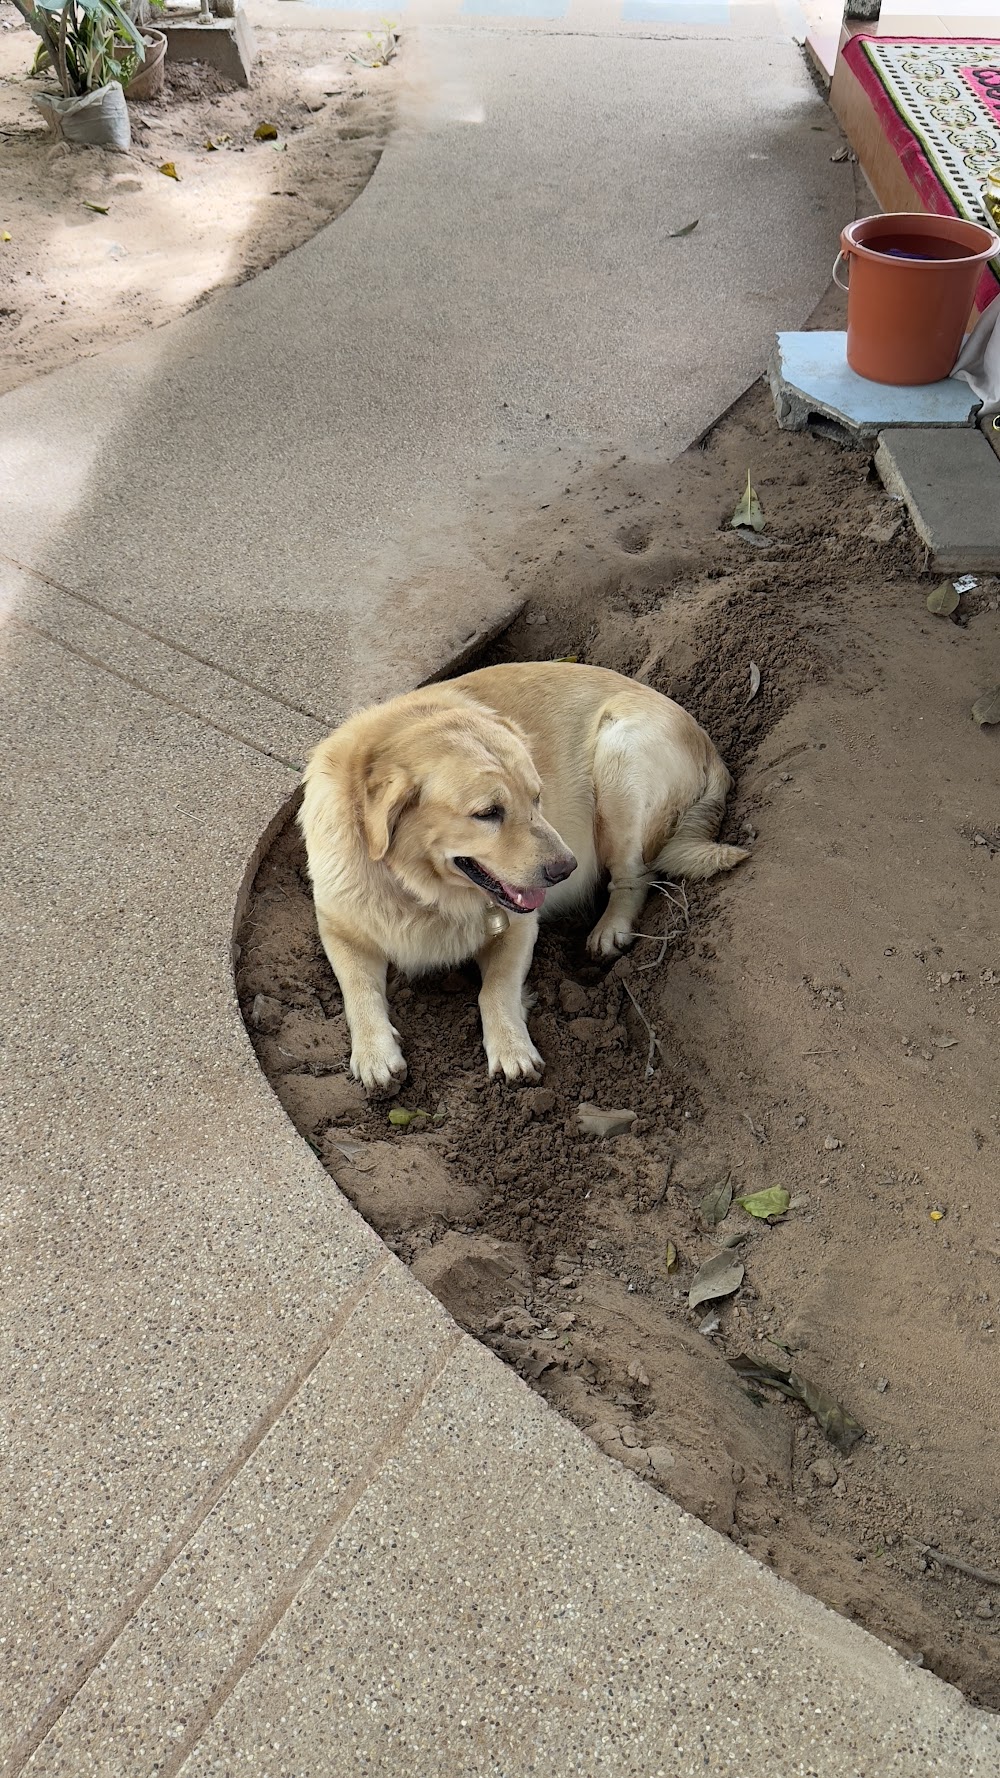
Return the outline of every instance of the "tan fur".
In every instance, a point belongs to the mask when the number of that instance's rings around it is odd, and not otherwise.
[[[705,877],[732,867],[748,854],[714,842],[731,778],[707,735],[678,704],[645,687],[606,670],[554,662],[487,668],[361,712],[324,739],[308,760],[301,813],[321,939],[343,993],[352,1039],[351,1068],[370,1090],[385,1089],[406,1072],[384,993],[388,962],[411,974],[477,959],[484,979],[479,1001],[489,1073],[536,1080],[544,1066],[525,1025],[523,998],[539,913],[510,911],[505,932],[495,908],[508,892],[531,904],[544,888],[546,916],[587,901],[604,879],[609,901],[588,942],[593,955],[615,956],[634,940],[634,923],[653,881],[673,876]],[[469,880],[455,861],[462,857],[497,882],[492,891]],[[502,806],[503,820],[477,817]]]

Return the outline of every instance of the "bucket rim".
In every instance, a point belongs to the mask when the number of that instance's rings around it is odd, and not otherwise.
[[[931,271],[987,262],[1000,255],[1000,236],[984,225],[965,217],[920,211],[879,213],[857,219],[846,225],[840,233],[843,253],[878,260],[884,264],[885,256],[856,239],[856,231],[870,223],[894,225],[917,226],[915,232],[929,236],[935,234],[935,229],[918,226],[927,223],[938,222],[963,231],[974,230],[986,244],[957,258],[934,260],[899,256],[897,263],[919,265],[922,270]],[[949,236],[946,228],[942,233],[957,245],[965,245],[961,237]]]

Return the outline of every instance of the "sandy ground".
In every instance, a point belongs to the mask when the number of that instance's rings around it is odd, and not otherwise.
[[[234,88],[203,64],[168,64],[165,94],[158,101],[130,103],[134,145],[128,154],[53,145],[29,95],[42,85],[27,79],[37,40],[6,0],[0,0],[0,233],[12,237],[0,243],[0,392],[183,314],[216,288],[241,281],[264,269],[346,209],[371,176],[390,128],[397,65],[368,70],[350,61],[349,52],[368,47],[363,32],[258,31],[259,58],[250,90]],[[261,121],[277,126],[278,141],[256,142],[253,132]],[[157,171],[168,161],[176,166],[177,181]],[[87,208],[88,203],[107,208],[107,216]]]
[[[727,831],[753,843],[753,860],[728,879],[690,891],[687,917],[664,898],[648,906],[637,951],[608,970],[589,964],[579,930],[546,930],[533,969],[533,1035],[549,1063],[542,1087],[516,1090],[486,1083],[472,971],[391,987],[411,1072],[398,1103],[442,1116],[398,1131],[346,1076],[347,1039],[339,996],[317,941],[299,843],[291,828],[263,864],[240,939],[239,990],[257,1052],[284,1105],[343,1190],[461,1321],[614,1456],[784,1574],[993,1707],[1000,1707],[1000,1589],[929,1558],[922,1542],[995,1576],[999,1442],[996,1409],[1000,1219],[997,1212],[1000,838],[996,792],[1000,732],[976,728],[969,707],[1000,675],[1000,586],[983,581],[949,620],[929,616],[922,553],[901,512],[873,480],[869,453],[777,431],[766,392],[758,387],[696,448],[665,469],[619,457],[595,474],[573,471],[560,502],[515,511],[496,548],[529,605],[491,658],[576,656],[634,673],[683,700],[708,727],[738,775]],[[828,1442],[803,1405],[742,1381],[726,1361],[743,1353],[795,1366],[844,1404],[867,1433],[847,1454]],[[794,1204],[780,1224],[757,1223],[735,1204],[718,1229],[698,1209],[709,1186],[729,1174],[737,1195],[783,1186]],[[746,1277],[732,1297],[690,1309],[693,1274],[732,1234]],[[726,527],[750,466],[768,520],[763,548]],[[635,1110],[632,1132],[603,1140],[578,1133],[580,1101]],[[656,1030],[661,1048],[646,1080],[648,1038],[625,986]],[[748,703],[750,662],[761,670],[760,692]]]

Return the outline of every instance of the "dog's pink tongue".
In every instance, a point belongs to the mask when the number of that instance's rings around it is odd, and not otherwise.
[[[516,906],[524,911],[536,911],[544,902],[546,891],[542,889],[519,889],[504,883],[505,891]]]

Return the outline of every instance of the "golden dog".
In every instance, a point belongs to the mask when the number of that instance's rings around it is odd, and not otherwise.
[[[651,689],[603,669],[556,662],[492,667],[406,695],[353,716],[316,747],[306,767],[301,815],[321,940],[341,988],[352,1039],[351,1069],[368,1090],[389,1089],[407,1070],[385,997],[387,965],[413,974],[477,959],[482,975],[480,1010],[489,1073],[536,1081],[544,1065],[525,1023],[524,990],[542,909],[556,915],[588,900],[603,879],[609,900],[588,941],[594,956],[616,956],[633,941],[633,926],[653,882],[675,876],[702,878],[732,868],[748,855],[740,848],[714,843],[731,779],[708,736],[680,706]]]

